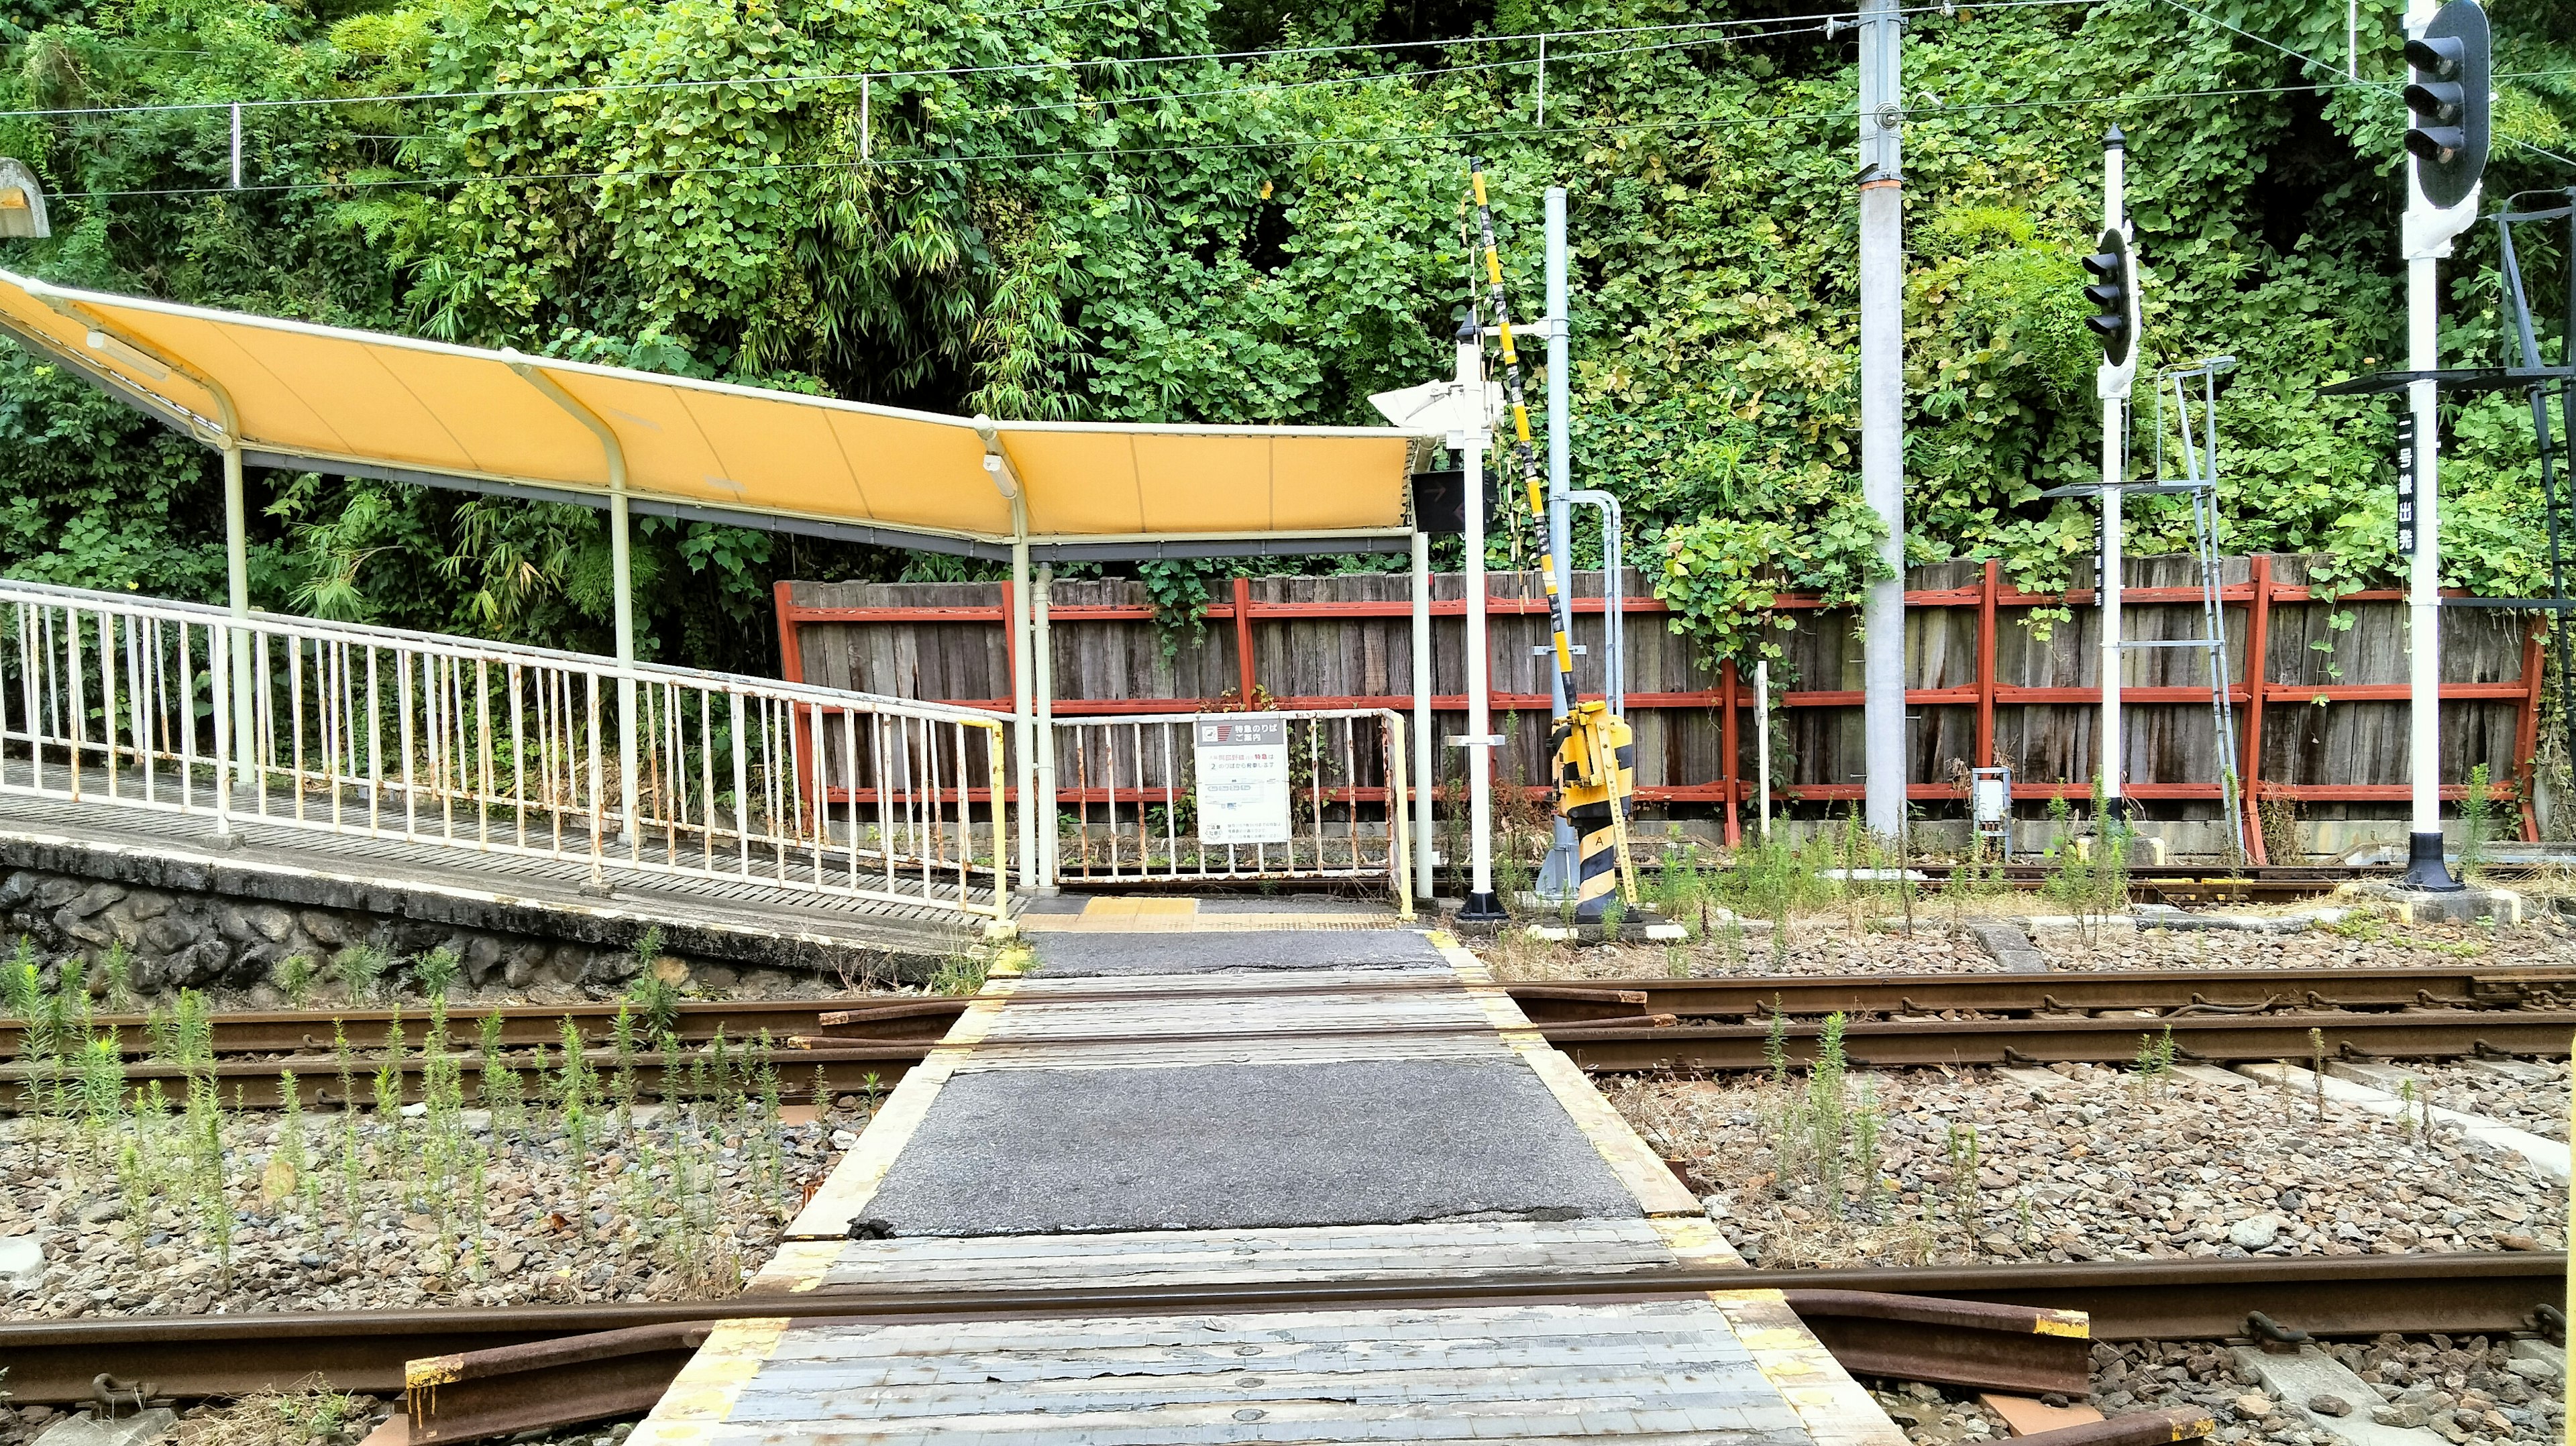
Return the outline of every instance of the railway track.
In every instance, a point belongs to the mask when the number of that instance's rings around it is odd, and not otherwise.
[[[2531,1331],[2566,1299],[2565,1255],[2499,1253],[1781,1271],[1664,1271],[1609,1277],[1499,1276],[1298,1285],[753,1296],[725,1300],[355,1312],[295,1312],[0,1322],[0,1355],[20,1403],[90,1401],[100,1374],[173,1398],[221,1397],[290,1387],[318,1373],[338,1389],[387,1395],[405,1386],[405,1363],[614,1331],[670,1331],[663,1381],[685,1356],[687,1328],[741,1316],[946,1320],[1224,1312],[1379,1305],[1429,1306],[1780,1288],[1811,1318],[1854,1316],[1833,1294],[1856,1291],[2088,1314],[2092,1340],[2246,1338],[2250,1312],[2318,1336]],[[1939,1331],[1892,1348],[1923,1353],[1918,1379],[1946,1379]],[[1885,1374],[1904,1374],[1903,1362],[1882,1359]]]
[[[2489,968],[2112,971],[2036,975],[1952,974],[1513,983],[1505,987],[1550,1040],[1586,1070],[1603,1074],[1764,1069],[1775,1032],[1793,1062],[1808,1059],[1827,1014],[1843,1013],[1846,1056],[1854,1065],[1887,1067],[2121,1062],[2135,1058],[2143,1034],[2171,1034],[2177,1058],[2221,1063],[2308,1058],[2317,1038],[2333,1058],[2558,1057],[2576,1026],[2576,968]],[[737,1054],[774,1063],[785,1098],[884,1091],[927,1055],[967,1005],[960,997],[684,1005],[687,1039],[746,1041],[764,1030],[783,1047]],[[277,1105],[288,1072],[307,1104],[339,1104],[338,1061],[328,1048],[334,1017],[352,1040],[357,1089],[370,1091],[391,1010],[217,1016],[215,1077],[225,1093],[251,1105]],[[568,1018],[584,1035],[594,1067],[617,1069],[619,1056],[603,1047],[614,1005],[461,1011],[449,1019],[452,1036],[469,1035],[485,1011],[505,1020],[505,1042],[553,1045]],[[660,1095],[666,1056],[648,1049],[626,1057],[642,1095]],[[185,1071],[148,1057],[125,1065],[129,1084],[160,1078],[175,1093]],[[0,1065],[0,1102],[15,1101],[37,1066]],[[141,1019],[100,1020],[138,1053],[149,1045]],[[1132,989],[1111,995],[1080,991],[1049,996],[1066,1003],[1145,998]],[[414,1091],[427,1063],[414,1051],[392,1066]],[[1451,986],[1394,978],[1374,988],[1389,995]],[[19,1048],[23,1035],[14,1025],[0,1032],[0,1046]],[[1106,1033],[1086,1042],[1131,1047],[1131,1037]],[[1282,981],[1281,994],[1309,987]]]
[[[2328,968],[2072,971],[2030,974],[1968,973],[1516,981],[1502,984],[1529,1017],[1542,1025],[1596,1023],[1629,1016],[1672,1015],[1678,1020],[1740,1021],[1772,1015],[1919,1015],[1960,1012],[2007,1016],[2104,1011],[2202,1012],[2288,1008],[2355,1010],[2523,1007],[2576,1000],[2576,967],[2456,965],[2374,969]],[[671,1031],[684,1046],[818,1035],[829,1015],[871,1040],[937,1040],[968,1005],[966,996],[888,996],[681,1003]],[[220,1012],[211,1021],[210,1045],[218,1055],[328,1054],[336,1025],[362,1050],[376,1044],[398,1019],[415,1034],[424,1023],[421,1007]],[[505,1046],[557,1046],[567,1020],[594,1046],[608,1043],[620,1005],[612,1001],[456,1009],[447,1017],[451,1038],[472,1038],[487,1017],[499,1019]],[[147,1055],[153,1043],[144,1015],[106,1014],[91,1019],[93,1035],[113,1033],[129,1058]],[[17,1056],[25,1049],[25,1021],[0,1016],[0,1056]]]

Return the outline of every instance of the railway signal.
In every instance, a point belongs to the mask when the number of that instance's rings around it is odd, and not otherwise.
[[[2409,0],[2406,55],[2413,73],[2403,98],[2411,117],[2404,144],[2409,157],[2408,205],[2401,222],[2401,253],[2408,266],[2408,409],[2414,425],[2414,551],[2409,559],[2411,824],[2406,886],[2445,893],[2462,888],[2445,861],[2439,797],[2439,513],[2437,407],[2439,260],[2452,254],[2452,239],[2474,221],[2489,139],[2489,27],[2478,0],[2452,0],[2436,9],[2431,0]]]
[[[2106,366],[2122,370],[2124,380],[2134,369],[2133,349],[2139,326],[2135,265],[2125,227],[2116,223],[2102,232],[2092,253],[2083,258],[2083,267],[2096,279],[2084,287],[2084,295],[2094,309],[2086,325],[2100,339]],[[2116,154],[2122,146],[2115,128],[2108,148]]]
[[[2412,75],[2402,94],[2411,116],[2403,145],[2416,160],[2416,179],[2426,200],[2435,208],[2450,209],[2469,199],[2480,181],[2489,148],[2491,97],[2491,51],[2488,21],[2477,0],[2457,0],[2441,9],[2419,35],[2409,39],[2403,49]]]

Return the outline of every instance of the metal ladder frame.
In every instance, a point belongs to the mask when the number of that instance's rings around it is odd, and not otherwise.
[[[2189,639],[2123,641],[2123,648],[2194,647],[2205,650],[2210,664],[2212,714],[2224,810],[2239,859],[2248,857],[2238,748],[2231,695],[2233,672],[2226,635],[2218,531],[2218,437],[2216,423],[2216,377],[2236,367],[2233,356],[2219,356],[2159,371],[2153,425],[2155,482],[2128,485],[2124,491],[2187,496],[2191,510],[2194,548],[2199,565],[2205,636]],[[2172,398],[2180,444],[2181,478],[2165,476],[2165,412],[2168,391]],[[2196,426],[2192,411],[2191,382],[2199,382],[2201,412]]]

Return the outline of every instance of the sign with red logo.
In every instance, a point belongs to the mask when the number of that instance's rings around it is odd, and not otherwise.
[[[1208,845],[1289,843],[1291,836],[1287,719],[1274,714],[1198,715],[1194,721],[1194,754],[1200,841]]]

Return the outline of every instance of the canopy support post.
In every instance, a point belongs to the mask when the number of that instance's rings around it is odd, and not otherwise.
[[[1413,775],[1412,823],[1415,835],[1414,858],[1416,896],[1427,902],[1434,897],[1433,734],[1432,706],[1433,678],[1431,635],[1429,534],[1416,529],[1411,538],[1412,568],[1412,599]]]
[[[632,600],[627,465],[621,442],[605,422],[532,363],[514,358],[509,367],[594,434],[603,449],[610,491],[609,522],[613,578],[613,604],[616,662],[624,674],[618,681],[621,830],[632,858],[640,852],[642,832],[638,823],[639,797],[637,690],[631,671],[636,660]]]
[[[228,609],[235,622],[246,623],[249,615],[246,501],[243,463],[238,434],[228,426],[221,450],[225,504]],[[259,786],[253,755],[255,737],[251,637],[246,628],[231,629],[229,653],[232,682],[229,699],[236,785],[244,790]]]
[[[979,413],[972,423],[986,450],[984,468],[1012,507],[1012,600],[1007,621],[1014,688],[1013,726],[1016,755],[1014,774],[1022,805],[1018,811],[1017,842],[1021,864],[1021,888],[1033,892],[1054,880],[1042,875],[1036,848],[1036,766],[1033,734],[1035,680],[1030,652],[1033,592],[1028,536],[1029,529],[1025,490],[1001,444],[997,429],[990,417]]]
[[[246,503],[239,410],[228,389],[216,379],[148,342],[126,334],[84,306],[36,285],[28,290],[52,310],[89,328],[88,346],[115,355],[118,351],[183,375],[205,389],[217,406],[217,430],[209,436],[202,422],[190,417],[189,430],[197,439],[213,445],[222,456],[227,535],[228,612],[235,622],[246,622],[249,611]],[[250,757],[254,703],[250,677],[252,650],[247,630],[228,626],[228,646],[218,649],[209,636],[208,665],[214,694],[216,808],[214,843],[227,848],[238,841],[230,826],[231,801],[226,763],[244,788],[256,785],[257,773]],[[88,365],[75,353],[69,359],[77,366]]]
[[[1033,834],[1038,852],[1041,881],[1037,891],[1042,894],[1057,893],[1056,764],[1053,725],[1053,692],[1050,617],[1053,565],[1039,564],[1032,596],[1034,635],[1032,647],[1035,703],[1035,819]]]

